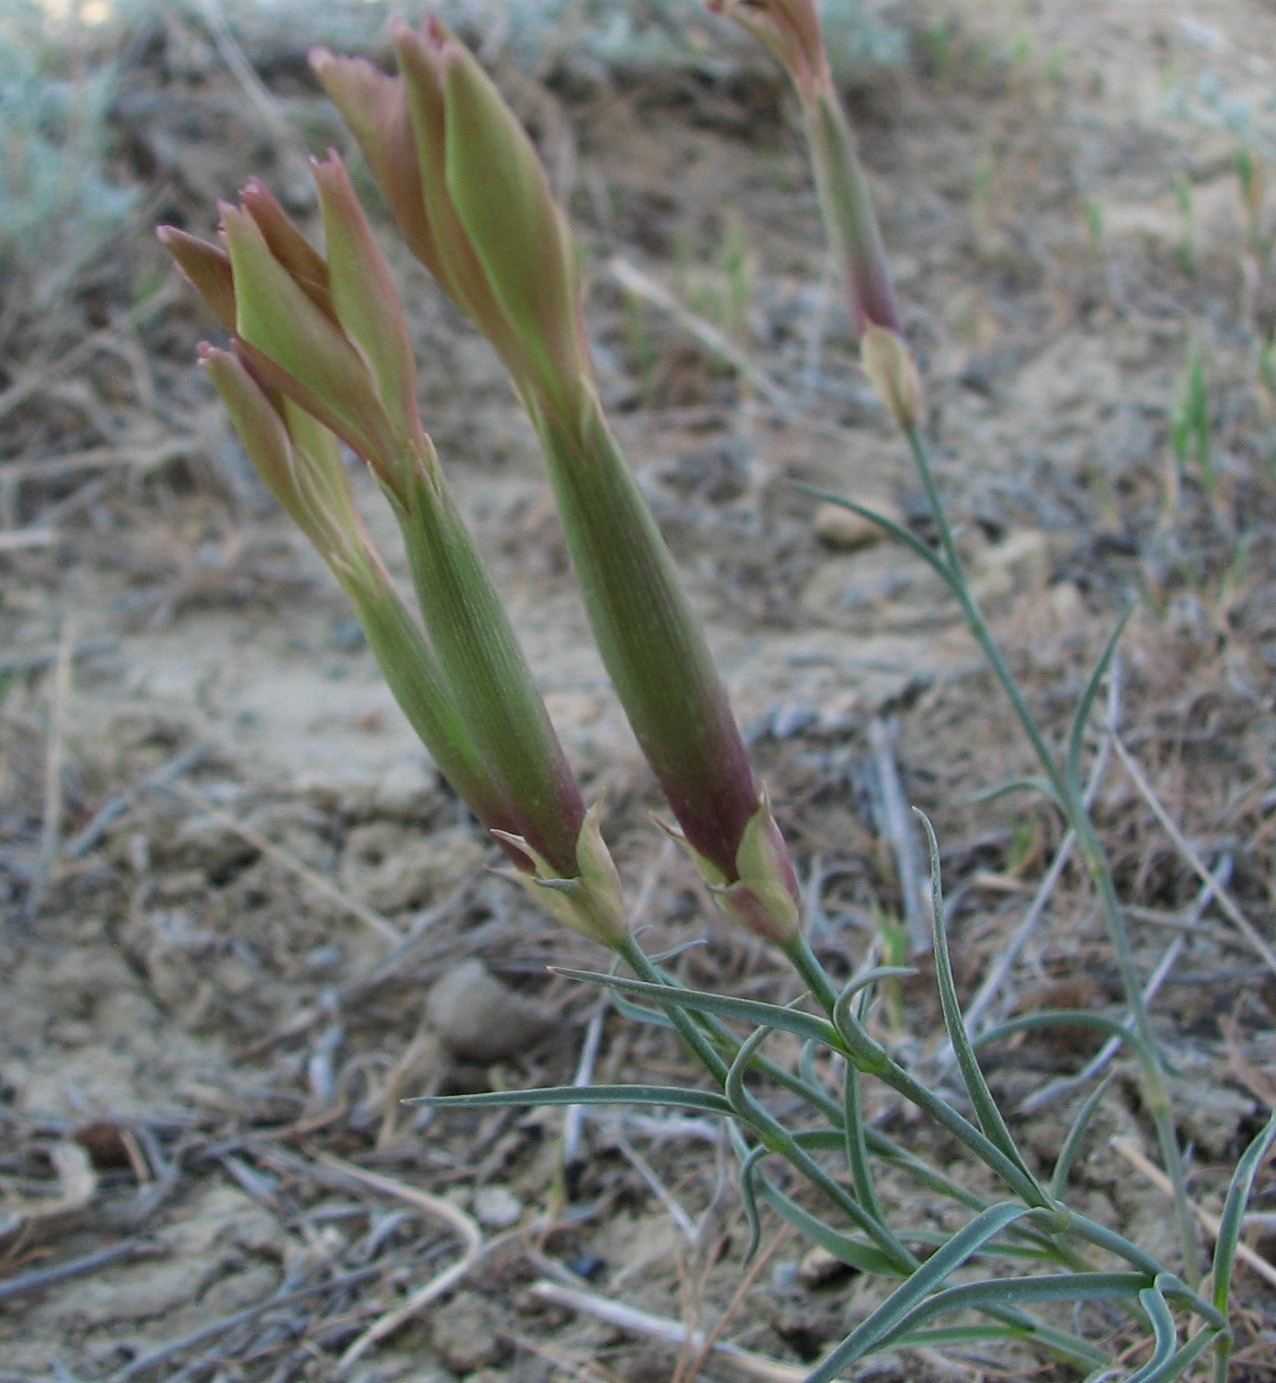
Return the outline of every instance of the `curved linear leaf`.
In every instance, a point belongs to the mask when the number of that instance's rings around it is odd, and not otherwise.
[[[1130,1376],[1126,1383],[1152,1383],[1156,1380],[1171,1377],[1164,1371],[1173,1361],[1178,1345],[1177,1330],[1172,1311],[1158,1287],[1147,1287],[1139,1293],[1139,1301],[1150,1321],[1154,1334],[1155,1343],[1153,1353],[1147,1364]]]
[[[1062,1009],[1058,1010],[1044,1010],[1009,1020],[978,1036],[973,1042],[977,1048],[1030,1030],[1047,1027],[1066,1026],[1092,1029],[1118,1039],[1130,1046],[1141,1058],[1143,1050],[1136,1033],[1119,1020],[1079,1010]]]
[[[1063,1146],[1058,1154],[1049,1185],[1050,1192],[1056,1199],[1060,1199],[1075,1161],[1096,1112],[1115,1077],[1109,1074],[1086,1100],[1069,1130]]]
[[[1267,1124],[1246,1149],[1238,1163],[1229,1185],[1217,1235],[1213,1267],[1214,1288],[1213,1299],[1215,1307],[1226,1317],[1229,1308],[1231,1287],[1236,1251],[1245,1211],[1257,1173],[1276,1140],[1276,1109]]]
[[[733,1118],[738,1117],[729,1102],[716,1092],[688,1090],[683,1088],[645,1085],[611,1085],[607,1086],[564,1086],[518,1091],[501,1091],[441,1096],[422,1096],[402,1100],[403,1104],[442,1108],[505,1108],[595,1104],[628,1105],[658,1105],[690,1109]]]
[[[1021,1279],[998,1278],[965,1284],[936,1293],[917,1307],[880,1343],[880,1347],[899,1346],[923,1323],[939,1315],[965,1309],[981,1309],[987,1306],[1022,1305],[1045,1302],[1079,1302],[1133,1297],[1148,1286],[1146,1275],[1134,1273],[1096,1273],[1055,1274]]]
[[[790,1225],[809,1240],[823,1248],[849,1267],[867,1274],[901,1277],[901,1269],[895,1261],[874,1246],[836,1231],[791,1199],[768,1178],[758,1173],[757,1189],[762,1198]]]
[[[812,1015],[781,1006],[700,991],[557,966],[549,969],[566,978],[594,983],[614,991],[654,1000],[662,1004],[671,1003],[691,1010],[739,1020],[770,1029],[789,1031],[840,1052],[844,1050],[841,1038],[831,1024]]]
[[[985,1135],[1018,1169],[1039,1194],[1041,1204],[1050,1204],[1049,1194],[1039,1183],[1028,1166],[1005,1121],[982,1072],[962,1014],[951,963],[943,901],[939,844],[933,825],[924,813],[914,807],[914,814],[920,819],[927,837],[931,878],[932,927],[936,976],[943,1018],[961,1076],[980,1126]]]
[[[1004,1202],[993,1206],[970,1222],[898,1287],[894,1293],[827,1355],[807,1378],[804,1383],[830,1383],[849,1365],[875,1349],[915,1307],[954,1271],[1013,1222],[1034,1212],[1026,1205]]]
[[[942,556],[903,526],[879,512],[839,495],[796,482],[794,487],[800,492],[855,513],[871,522],[911,550],[940,575],[947,585],[952,586],[953,580],[951,571]]]
[[[1084,744],[1084,738],[1093,705],[1116,651],[1117,647],[1136,606],[1136,602],[1131,600],[1119,617],[1116,625],[1105,646],[1077,705],[1069,738],[1065,760],[1068,788],[1081,800],[1084,792],[1081,773],[1081,756]]]

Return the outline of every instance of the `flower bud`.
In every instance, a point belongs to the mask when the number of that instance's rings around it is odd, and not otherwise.
[[[827,59],[819,14],[814,0],[707,0],[707,8],[712,12],[728,16],[752,33],[766,46],[788,71],[800,91],[809,99],[819,91],[832,89],[832,80]]]
[[[530,140],[476,60],[441,21],[430,17],[419,30],[397,24],[393,37],[401,78],[386,77],[361,59],[345,59],[317,49],[310,58],[317,77],[347,118],[409,244],[445,290],[491,340],[521,390],[552,399],[561,410],[577,411],[576,394],[593,379],[585,341],[573,242]]]
[[[162,225],[157,228],[157,237],[174,260],[181,273],[200,295],[224,329],[234,334],[236,321],[235,293],[230,260],[224,249],[210,244],[172,226]]]
[[[416,367],[406,318],[389,269],[343,165],[334,152],[325,161],[312,161],[324,228],[327,273],[334,316],[364,358],[374,378],[379,399],[393,421],[404,450],[419,455],[424,449],[424,438],[416,403]]]
[[[786,69],[800,99],[826,233],[846,275],[853,326],[857,334],[872,324],[902,333],[899,309],[868,186],[832,77],[815,0],[706,0],[710,10],[727,15],[762,41]]]
[[[281,505],[311,541],[350,599],[390,690],[439,769],[484,825],[494,832],[509,831],[517,822],[482,760],[432,652],[391,583],[357,510],[335,436],[285,397],[270,394],[235,353],[204,345],[200,349],[200,363],[220,393],[251,462]]]
[[[533,855],[510,844],[520,837],[559,881],[574,881],[585,807],[506,614],[448,494],[434,448],[419,422],[414,396],[415,370],[407,329],[388,271],[344,170],[335,156],[314,165],[329,254],[326,259],[313,249],[262,185],[250,182],[239,207],[223,206],[223,250],[170,231],[164,236],[177,261],[235,331],[232,351],[203,348],[203,364],[222,395],[252,459],[275,495],[317,548],[352,600],[390,687],[441,767],[521,869],[533,869]],[[395,595],[352,499],[338,444],[338,435],[363,456],[381,481],[400,523],[429,639],[417,631]],[[585,892],[590,899],[602,887],[596,880]]]
[[[221,223],[234,281],[236,334],[252,351],[251,360],[269,381],[335,430],[371,464],[397,453],[401,444],[394,425],[380,399],[366,362],[335,317],[316,303],[313,294],[273,254],[268,239],[248,211],[225,204]]]
[[[695,849],[683,834],[663,827],[690,858],[722,908],[736,921],[758,937],[783,949],[800,938],[801,893],[793,863],[764,793],[743,832],[730,876],[718,864]]]
[[[322,83],[347,117],[411,247],[491,341],[512,374],[544,449],[573,564],[600,651],[631,725],[692,851],[711,868],[728,908],[770,939],[787,937],[796,925],[796,887],[787,854],[757,786],[728,698],[663,539],[601,413],[583,321],[579,273],[570,232],[527,135],[477,62],[438,20],[429,20],[417,31],[400,24],[393,33],[401,86],[363,62],[316,52],[310,59]],[[584,877],[578,826],[567,843],[559,831],[552,851],[524,830],[521,847],[565,905],[579,909]],[[419,589],[437,586],[446,567],[447,523],[434,522],[418,548]],[[487,704],[471,716],[479,744],[510,741],[514,729],[507,708]],[[449,637],[430,629],[446,667]],[[416,156],[407,161],[407,124]]]

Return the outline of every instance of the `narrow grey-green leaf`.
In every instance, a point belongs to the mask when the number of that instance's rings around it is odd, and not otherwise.
[[[968,1259],[1015,1221],[1032,1212],[1029,1207],[1016,1203],[1000,1203],[989,1208],[960,1231],[898,1287],[895,1292],[833,1350],[807,1377],[806,1383],[831,1383],[846,1367],[875,1349],[917,1305]]]
[[[838,1051],[844,1050],[842,1041],[831,1024],[812,1015],[782,1006],[706,992],[563,967],[550,967],[554,972],[568,978],[597,984],[614,991],[652,1000],[661,1004],[670,1003],[698,1012],[710,1013],[770,1029],[788,1031]]]
[[[797,482],[793,488],[812,497],[845,509],[866,519],[906,546],[930,566],[950,585],[953,578],[942,556],[900,524],[875,510],[835,493],[823,491]]]
[[[1093,705],[1116,651],[1117,647],[1135,607],[1135,601],[1130,601],[1121,614],[1116,625],[1105,646],[1077,705],[1069,738],[1066,759],[1066,771],[1069,788],[1080,799],[1083,793],[1081,767],[1081,759],[1085,734]]]
[[[517,1091],[500,1091],[442,1096],[423,1096],[403,1100],[404,1104],[443,1108],[500,1108],[598,1104],[623,1105],[660,1105],[734,1117],[730,1102],[715,1092],[688,1090],[683,1088],[645,1085],[610,1085],[606,1086],[565,1086]]]
[[[898,1277],[902,1273],[896,1262],[876,1247],[841,1233],[807,1211],[783,1192],[769,1179],[759,1174],[757,1178],[757,1192],[783,1219],[809,1240],[823,1248],[840,1261],[864,1273]]]
[[[931,877],[933,935],[937,982],[943,1018],[962,1078],[980,1126],[986,1137],[1013,1163],[1039,1194],[1039,1204],[1049,1204],[1049,1195],[1039,1184],[1024,1159],[985,1080],[965,1025],[952,969],[942,895],[941,868],[938,840],[929,818],[919,810],[914,809],[924,828],[929,846]]]
[[[770,1151],[763,1145],[758,1145],[749,1151],[741,1163],[740,1172],[741,1203],[749,1233],[749,1238],[743,1254],[743,1263],[747,1266],[752,1260],[761,1240],[761,1223],[758,1207],[755,1181],[757,1165]]]
[[[1276,1140],[1276,1109],[1265,1127],[1250,1144],[1238,1162],[1229,1185],[1217,1236],[1213,1267],[1214,1286],[1213,1295],[1214,1305],[1226,1317],[1229,1309],[1231,1285],[1234,1269],[1236,1252],[1245,1212],[1256,1176]]]
[[[1164,1372],[1173,1362],[1178,1345],[1178,1334],[1172,1311],[1159,1289],[1150,1286],[1139,1293],[1139,1300],[1148,1317],[1154,1333],[1154,1351],[1147,1364],[1130,1376],[1126,1383],[1154,1383],[1159,1380],[1175,1375]]]
[[[1147,1277],[1134,1273],[1086,1273],[1082,1272],[1023,1278],[999,1278],[964,1284],[935,1293],[906,1316],[893,1331],[880,1342],[880,1347],[898,1346],[921,1325],[937,1316],[958,1310],[1027,1305],[1044,1302],[1072,1302],[1106,1300],[1135,1296],[1147,1287]]]
[[[1114,1078],[1110,1075],[1092,1092],[1083,1105],[1072,1125],[1056,1160],[1050,1183],[1051,1194],[1057,1199],[1062,1197],[1073,1165],[1099,1106]]]

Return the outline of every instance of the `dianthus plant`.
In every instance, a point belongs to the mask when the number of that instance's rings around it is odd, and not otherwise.
[[[1077,1108],[1053,1168],[1043,1169],[1022,1150],[987,1085],[957,999],[940,896],[938,849],[929,822],[935,968],[946,1036],[961,1078],[961,1099],[938,1094],[891,1045],[873,1016],[879,987],[898,971],[849,958],[830,971],[807,942],[796,870],[677,572],[603,411],[584,318],[577,247],[530,140],[477,60],[438,18],[393,29],[397,73],[319,49],[310,56],[315,76],[343,114],[408,246],[498,352],[539,441],[593,633],[615,690],[674,819],[666,826],[729,919],[778,949],[792,966],[800,993],[787,1007],[685,988],[628,928],[621,881],[604,839],[601,803],[587,807],[499,598],[449,492],[443,467],[419,414],[409,329],[387,263],[339,156],[313,163],[325,245],[317,250],[257,179],[223,207],[215,243],[164,226],[159,235],[229,337],[199,353],[253,464],[347,593],[391,690],[438,767],[506,855],[510,872],[567,925],[611,950],[618,964],[606,973],[565,972],[608,988],[628,1015],[674,1028],[715,1087],[590,1086],[441,1098],[435,1104],[651,1104],[721,1116],[738,1157],[740,1197],[755,1247],[764,1207],[857,1272],[885,1280],[879,1303],[807,1374],[807,1383],[844,1377],[871,1354],[925,1347],[957,1352],[1006,1340],[1099,1378],[1145,1383],[1182,1376],[1207,1358],[1222,1383],[1232,1347],[1227,1313],[1242,1214],[1256,1170],[1276,1137],[1275,1118],[1237,1165],[1207,1274],[1202,1269],[1163,1059],[1150,1026],[1120,899],[1083,790],[1086,732],[1118,635],[1087,683],[1062,746],[1041,730],[980,613],[934,476],[923,430],[922,391],[867,184],[829,66],[815,0],[707,0],[765,44],[793,81],[829,243],[841,267],[863,367],[907,445],[930,505],[936,545],[843,496],[824,497],[876,521],[944,580],[1040,761],[1029,789],[1044,793],[1073,834],[1112,938],[1130,1021],[1037,1012],[981,1036],[985,1042],[1065,1020],[1120,1038],[1134,1057],[1177,1207],[1182,1246],[1170,1265],[1074,1207],[1070,1176],[1105,1093],[1101,1085]],[[370,468],[401,526],[416,610],[393,584],[357,507],[341,448]],[[933,1131],[911,1148],[867,1118],[866,1088],[881,1083],[921,1114],[977,1175],[935,1161]],[[957,1228],[939,1233],[898,1191],[906,1183],[950,1204]],[[800,1038],[803,1056],[792,1068],[765,1053],[772,1033]],[[764,1093],[779,1088],[802,1116],[779,1119]],[[1104,1318],[1076,1308],[1106,1302]]]

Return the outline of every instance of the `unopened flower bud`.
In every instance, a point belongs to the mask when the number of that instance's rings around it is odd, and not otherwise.
[[[727,15],[762,41],[786,69],[800,100],[826,233],[846,276],[852,322],[857,335],[872,324],[901,331],[899,309],[866,178],[856,152],[854,136],[844,114],[829,67],[816,0],[706,0],[710,9]]]
[[[832,87],[818,10],[814,0],[707,0],[707,7],[712,12],[726,15],[754,34],[773,54],[789,72],[799,90],[806,96],[813,96],[819,89]]]
[[[396,24],[394,42],[401,78],[390,78],[361,59],[340,58],[320,49],[311,54],[312,68],[350,124],[412,250],[496,348],[521,391],[553,400],[561,412],[577,411],[576,397],[593,377],[581,319],[579,284],[571,235],[528,136],[476,60],[440,20],[431,17],[418,29]]]

